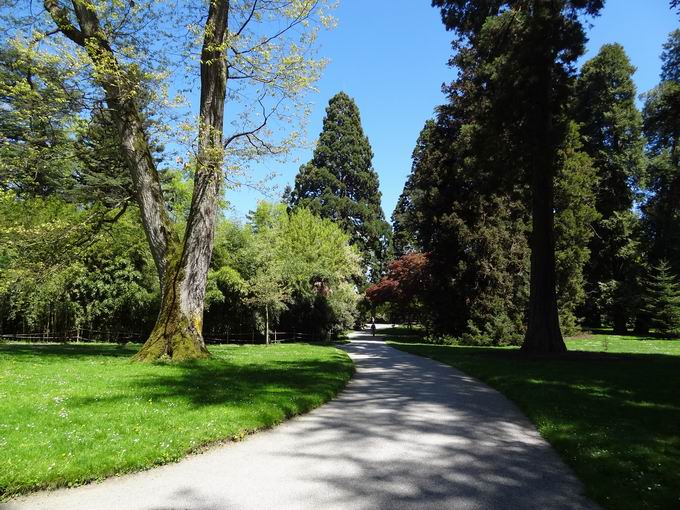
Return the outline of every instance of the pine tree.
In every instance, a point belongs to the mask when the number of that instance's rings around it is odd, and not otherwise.
[[[322,130],[311,161],[301,167],[288,200],[291,208],[304,207],[324,218],[328,218],[339,224],[350,236],[352,244],[358,247],[362,254],[367,274],[372,281],[378,279],[387,255],[390,231],[382,210],[378,176],[372,165],[373,153],[369,142],[362,129],[359,110],[355,102],[343,91],[332,97],[327,108]]]
[[[413,251],[420,251],[423,242],[419,239],[419,223],[418,218],[419,212],[425,205],[419,196],[425,189],[419,179],[423,178],[425,173],[434,171],[439,162],[435,149],[435,138],[438,127],[435,121],[431,119],[426,121],[425,125],[421,131],[412,154],[412,161],[411,172],[405,183],[403,190],[398,200],[391,217],[393,233],[392,243],[395,257],[399,257]]]
[[[652,270],[647,281],[645,310],[650,316],[652,324],[656,329],[658,333],[665,337],[677,336],[680,332],[680,284],[672,272],[670,264],[665,260],[661,260]]]

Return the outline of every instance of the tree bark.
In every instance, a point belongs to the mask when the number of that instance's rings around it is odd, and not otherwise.
[[[534,142],[531,147],[530,166],[532,202],[531,267],[528,327],[521,350],[527,353],[557,353],[566,352],[566,347],[560,330],[556,293],[554,222],[554,182],[557,144],[553,116],[552,69],[555,58],[549,46],[549,37],[542,48],[538,48],[540,56],[536,64],[536,98],[530,119]],[[549,25],[554,6],[542,2],[536,2],[533,17],[539,33]]]
[[[206,283],[213,247],[215,226],[222,184],[224,106],[226,97],[227,75],[224,46],[227,31],[229,7],[229,0],[213,0],[209,5],[201,57],[201,89],[197,167],[195,173],[192,200],[184,238],[171,274],[164,284],[163,301],[158,321],[149,338],[135,358],[142,360],[152,360],[166,354],[174,360],[202,358],[208,355],[202,336],[202,326]]]
[[[121,150],[132,176],[144,228],[160,279],[162,295],[161,307],[156,324],[150,336],[135,358],[146,361],[167,357],[176,360],[203,358],[209,355],[202,338],[202,326],[205,290],[213,245],[214,229],[222,183],[224,103],[226,95],[227,75],[224,49],[228,23],[229,0],[213,0],[209,5],[201,57],[201,92],[198,158],[191,207],[183,240],[179,239],[166,209],[158,172],[150,150],[150,146],[133,93],[138,83],[130,82],[104,35],[95,11],[84,0],[72,0],[78,28],[71,23],[68,12],[55,0],[44,0],[44,5],[59,29],[65,36],[86,50],[96,69],[96,80],[105,92],[105,98],[119,132]]]

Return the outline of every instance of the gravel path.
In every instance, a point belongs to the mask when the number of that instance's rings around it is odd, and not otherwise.
[[[365,334],[356,334],[345,348],[357,365],[357,373],[344,392],[335,400],[310,413],[235,444],[226,445],[170,465],[77,488],[35,494],[0,505],[4,509],[124,509],[165,510],[186,509],[404,509],[408,508],[469,509],[593,509],[598,508],[583,497],[580,483],[514,405],[496,391],[454,369],[437,362],[398,351]]]

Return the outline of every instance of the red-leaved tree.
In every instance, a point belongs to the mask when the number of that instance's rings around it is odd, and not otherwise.
[[[373,305],[389,303],[394,306],[393,311],[400,315],[409,322],[416,316],[421,306],[423,294],[428,287],[431,275],[428,253],[415,252],[407,254],[389,263],[387,275],[378,282],[365,290],[367,300]]]

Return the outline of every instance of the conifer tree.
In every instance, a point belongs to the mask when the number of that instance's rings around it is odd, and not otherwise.
[[[680,29],[671,33],[662,53],[662,66],[661,83],[647,94],[643,111],[644,129],[648,142],[647,149],[649,160],[648,172],[649,188],[649,197],[642,207],[644,228],[650,245],[650,256],[651,260],[668,259],[676,272],[680,272],[680,80]]]
[[[591,257],[586,269],[588,301],[585,312],[590,323],[599,327],[602,313],[612,321],[616,332],[624,333],[632,308],[630,301],[632,276],[639,272],[636,253],[637,240],[633,236],[637,231],[638,218],[632,212],[636,183],[640,182],[644,166],[642,118],[635,104],[636,90],[632,77],[634,70],[621,44],[607,44],[602,47],[596,56],[584,64],[576,84],[575,117],[580,124],[584,140],[584,150],[591,158],[596,169],[599,182],[595,199],[596,208],[601,218],[593,224],[595,233],[590,242]],[[602,292],[603,288],[613,290],[614,294]]]
[[[478,90],[470,96],[469,88],[456,90],[452,97],[455,101],[471,102],[487,109],[486,114],[474,116],[484,132],[478,139],[475,157],[486,161],[487,169],[500,181],[509,180],[528,184],[531,215],[531,276],[527,326],[523,347],[524,352],[562,352],[566,350],[559,324],[556,290],[554,214],[554,182],[560,163],[558,153],[568,133],[568,119],[566,112],[570,99],[575,62],[584,51],[585,35],[581,21],[581,15],[597,15],[603,5],[603,0],[520,0],[509,0],[494,2],[469,2],[462,0],[434,0],[433,5],[440,7],[443,21],[447,28],[457,32],[457,54],[453,60],[459,67],[461,76],[472,74],[474,79],[468,81]]]
[[[556,177],[555,188],[555,223],[556,245],[557,298],[561,326],[564,334],[572,334],[577,331],[579,322],[576,309],[584,302],[586,295],[584,283],[584,269],[591,255],[589,244],[593,235],[592,225],[599,217],[594,202],[597,186],[597,171],[590,158],[582,149],[581,136],[576,124],[572,121],[569,133],[564,146],[559,153],[561,164]]]
[[[667,337],[677,336],[680,332],[680,284],[672,272],[670,264],[665,260],[661,260],[652,270],[647,281],[645,310],[650,316],[652,324],[660,335]]]
[[[352,244],[358,247],[362,254],[367,275],[373,280],[379,278],[387,253],[390,231],[382,210],[378,176],[372,165],[373,154],[369,141],[362,129],[359,110],[355,102],[343,91],[332,97],[327,108],[322,130],[311,161],[301,167],[288,198],[291,208],[304,207],[324,218],[328,218],[339,224],[344,231],[350,235]]]

